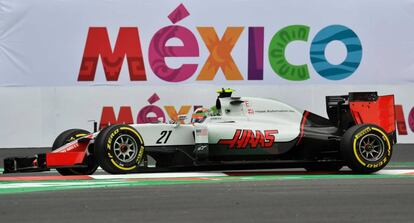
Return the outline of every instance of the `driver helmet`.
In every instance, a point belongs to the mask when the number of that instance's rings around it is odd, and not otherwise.
[[[191,119],[191,123],[201,123],[207,118],[209,110],[206,108],[204,108],[200,107],[202,108],[197,108],[192,115]]]

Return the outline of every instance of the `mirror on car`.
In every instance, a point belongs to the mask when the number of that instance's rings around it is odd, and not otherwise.
[[[181,124],[185,124],[185,122],[183,122],[187,119],[187,115],[178,115],[178,119],[176,125],[177,123],[176,127],[177,127]]]
[[[178,115],[178,121],[182,124],[184,124],[184,122],[187,118],[187,115]]]

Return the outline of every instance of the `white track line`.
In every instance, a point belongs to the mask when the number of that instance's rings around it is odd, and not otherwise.
[[[168,173],[139,173],[135,174],[115,175],[90,175],[91,178],[98,179],[139,179],[168,178],[178,178],[199,177],[213,177],[226,176],[228,175],[220,172],[170,172]]]
[[[384,175],[402,175],[412,173],[414,173],[414,169],[386,169],[384,170],[385,169],[381,170],[375,173],[375,174]]]
[[[222,172],[169,172],[167,173],[138,173],[134,174],[116,175],[90,175],[91,178],[96,179],[144,179],[165,178],[177,178],[200,177],[214,177],[229,176]],[[397,169],[393,170],[381,170],[373,174],[382,175],[402,175],[412,173],[414,173],[414,169]],[[239,171],[232,171],[233,173],[237,173]],[[241,172],[246,172],[245,170]],[[277,175],[277,173],[274,174]]]

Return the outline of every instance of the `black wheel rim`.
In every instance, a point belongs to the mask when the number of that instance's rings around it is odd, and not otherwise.
[[[134,160],[136,157],[138,153],[138,144],[135,139],[131,136],[127,134],[120,134],[114,141],[114,146],[113,148],[114,154],[118,160],[124,163],[128,163]]]
[[[375,134],[368,134],[361,138],[361,139],[358,146],[359,152],[363,159],[367,161],[374,162],[378,161],[383,157],[385,150],[385,145],[381,137]]]

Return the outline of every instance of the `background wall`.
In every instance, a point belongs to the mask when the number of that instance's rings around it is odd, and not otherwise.
[[[214,104],[216,88],[229,87],[237,90],[236,94],[242,96],[274,97],[326,117],[325,95],[346,94],[351,91],[377,91],[381,94],[394,94],[398,105],[398,141],[405,143],[414,143],[414,46],[412,26],[414,22],[414,0],[385,1],[369,0],[360,1],[352,0],[342,3],[319,0],[275,1],[271,0],[251,1],[234,0],[222,1],[215,0],[209,1],[94,1],[66,0],[58,1],[46,0],[40,1],[0,0],[0,148],[50,146],[56,136],[62,131],[69,128],[80,128],[93,129],[90,120],[99,121],[113,117],[137,123],[148,121],[150,117],[163,116],[167,121],[179,111],[190,114],[194,107],[200,105],[209,106]],[[290,32],[292,26],[303,28]],[[128,29],[127,34],[122,33],[121,29]]]

